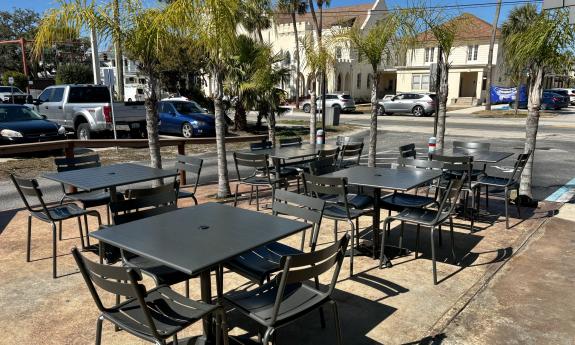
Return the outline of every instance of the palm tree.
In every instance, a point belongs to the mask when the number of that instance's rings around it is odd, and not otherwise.
[[[512,10],[507,20],[503,25],[503,45],[505,57],[512,69],[517,70],[528,69],[528,115],[526,121],[526,138],[524,152],[535,151],[540,112],[540,98],[542,91],[545,72],[564,68],[565,61],[569,61],[575,36],[569,23],[569,16],[566,9],[538,13],[536,5],[526,4]],[[528,162],[522,174],[519,194],[521,202],[532,203],[532,178],[534,153]]]
[[[308,0],[308,4],[312,17],[317,37],[319,50],[323,50],[322,36],[323,28],[323,7],[324,3],[329,8],[331,1],[329,0],[316,0],[316,4],[320,12],[320,17],[318,21],[315,11],[314,4],[314,0]],[[325,115],[325,103],[326,81],[326,66],[320,70],[321,76],[320,74],[321,79],[320,84],[321,84],[322,104],[322,129],[324,129],[325,121],[324,123]]]
[[[271,28],[271,14],[272,16],[271,3],[269,0],[245,0],[240,3],[240,10],[238,13],[239,17],[239,21],[244,28],[250,33],[256,33],[260,43],[264,42],[262,34],[263,30]]]
[[[215,82],[214,104],[216,125],[216,145],[218,161],[218,191],[217,196],[221,198],[228,197],[230,192],[226,155],[225,134],[226,128],[225,113],[223,104],[225,75],[229,68],[227,57],[232,56],[236,48],[237,42],[237,35],[236,30],[239,23],[237,14],[240,10],[241,0],[207,0],[203,1],[189,0],[173,0],[165,9],[160,18],[168,26],[173,27],[174,31],[183,36],[190,37],[196,41],[206,53],[208,69]]]
[[[400,12],[392,12],[366,31],[362,31],[358,26],[354,26],[347,30],[334,33],[334,39],[340,41],[349,42],[352,48],[357,51],[360,55],[365,56],[371,65],[373,78],[371,94],[371,115],[369,145],[368,166],[375,167],[376,161],[377,131],[378,131],[377,118],[377,93],[379,77],[378,74],[378,67],[382,61],[390,62],[394,53],[399,47],[400,43],[405,42],[401,38],[399,30],[405,21]]]
[[[305,13],[307,8],[306,3],[299,0],[279,0],[276,5],[280,13],[289,13],[290,17],[291,17],[294,34],[295,44],[296,49],[294,53],[296,62],[295,94],[295,105],[296,109],[299,109],[300,83],[301,66],[300,57],[300,49],[299,45],[300,41],[297,24],[296,15],[298,14],[300,15]]]
[[[310,126],[309,139],[311,144],[316,142],[317,112],[316,99],[317,101],[315,84],[318,80],[318,77],[326,70],[326,66],[334,62],[335,58],[331,52],[323,44],[322,46],[316,45],[316,42],[311,35],[307,35],[303,38],[301,47],[305,62],[305,66],[310,72],[310,74],[314,80],[309,90],[310,96]]]
[[[493,67],[493,54],[499,17],[502,1],[503,0],[498,0],[495,15],[493,20],[492,31],[490,41],[488,56],[487,70],[486,77],[486,99],[485,110],[491,110],[491,94]]]

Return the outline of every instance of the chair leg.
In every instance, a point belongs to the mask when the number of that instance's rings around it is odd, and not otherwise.
[[[338,238],[337,239],[338,235],[338,221],[336,220],[334,220],[334,242],[337,242]]]
[[[415,257],[417,259],[419,254],[418,251],[419,251],[420,233],[420,224],[417,224],[416,237]]]
[[[297,186],[297,193],[300,194],[300,179],[299,174],[296,178]]]
[[[227,320],[225,310],[224,311],[222,307],[221,315],[220,313],[221,321],[221,326],[220,324],[221,331],[223,338],[223,345],[227,345],[229,344]]]
[[[107,224],[110,225],[111,225],[111,217],[109,205],[106,206],[106,210]]]
[[[269,344],[269,340],[275,330],[274,328],[268,327],[266,331],[263,338],[262,343],[263,345],[267,345]]]
[[[438,227],[438,246],[441,247],[442,247],[442,228],[441,223]]]
[[[321,328],[324,329],[325,329],[326,325],[324,311],[323,312],[323,307],[319,307],[320,320]],[[317,275],[315,278],[314,276],[315,287],[318,291],[320,290],[319,279]]]
[[[360,244],[359,240],[359,218],[360,217],[356,218],[355,223],[356,237],[355,235],[356,241],[356,245],[358,248]]]
[[[257,186],[255,187],[256,191],[256,210],[258,211],[260,210],[259,205],[259,186]]]
[[[342,343],[341,327],[340,322],[338,307],[336,302],[335,301],[331,301],[332,306],[334,315],[334,320],[336,332],[337,341],[337,345],[341,345]]]
[[[486,202],[486,209],[488,209],[489,203],[489,188],[486,184],[485,188]]]
[[[178,345],[178,339],[177,334],[174,334],[173,337],[173,345]],[[218,344],[220,343],[215,343]]]
[[[196,195],[193,195],[191,196],[193,200],[195,205],[198,205],[198,201],[196,197],[194,196]]]
[[[398,246],[400,250],[401,252],[403,248],[402,248],[404,232],[404,223],[405,222],[401,221],[400,228],[400,234]]]
[[[52,241],[52,261],[53,279],[57,278],[57,267],[56,269],[57,263],[57,233],[56,224],[52,223],[53,238]]]
[[[83,229],[81,218],[80,215],[78,218],[77,216],[78,227],[81,243],[82,248],[84,249],[86,248],[85,245]],[[86,226],[86,234],[88,237],[88,229]]]
[[[250,206],[252,203],[253,195],[253,191],[254,187],[252,186],[250,186],[249,204]]]
[[[381,236],[382,237],[381,241],[380,254],[380,260],[379,267],[380,269],[383,268],[384,264],[385,250],[385,240],[387,236],[385,232],[383,232]],[[384,222],[384,230],[386,227],[390,222],[389,218],[386,218]]]
[[[431,237],[430,235],[431,241],[431,247],[432,261],[432,265],[433,279],[434,285],[437,285],[437,281],[436,262],[435,250],[434,239],[434,235],[435,227],[432,227],[431,230]]]
[[[102,328],[102,324],[104,319],[101,315],[97,320],[96,335],[95,345],[99,345],[101,344]]]
[[[454,238],[453,221],[452,217],[449,218],[450,224],[450,232],[451,244],[452,260],[454,264],[456,263],[455,244]]]
[[[473,190],[471,193],[471,205],[470,228],[470,232],[473,232],[474,230],[475,211],[476,205],[476,194]]]
[[[238,192],[239,184],[240,183],[236,184],[235,188],[234,201],[234,207],[237,207],[238,196]],[[251,203],[251,193],[250,195],[250,205]]]
[[[188,298],[189,298],[189,280],[186,280],[185,283],[185,297]]]
[[[521,218],[520,204],[519,199],[519,189],[517,189],[517,191],[515,203],[519,219],[520,218]]]
[[[29,262],[31,261],[31,238],[32,220],[32,216],[29,215],[28,218],[27,238],[27,244],[26,261]]]
[[[504,192],[505,194],[505,211],[506,225],[506,229],[509,229],[509,218],[508,211],[509,197],[508,188],[506,187]]]
[[[59,221],[59,228],[58,232],[59,230],[58,238],[61,242],[63,238],[63,233],[62,235],[63,230],[62,221]]]
[[[355,233],[355,226],[352,220],[348,219],[348,223],[350,224],[351,228],[351,239],[350,243],[352,243],[352,245],[350,249],[350,278],[353,277],[353,267],[354,253],[355,249],[353,245],[354,241]]]

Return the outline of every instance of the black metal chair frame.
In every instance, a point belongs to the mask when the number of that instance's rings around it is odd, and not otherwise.
[[[82,247],[85,248],[84,238],[81,219],[85,215],[93,216],[97,218],[99,227],[101,224],[100,214],[94,210],[86,210],[80,209],[78,205],[74,203],[65,203],[52,207],[48,207],[43,199],[43,194],[39,187],[37,180],[33,179],[25,179],[19,178],[11,174],[10,177],[16,188],[29,213],[28,217],[27,230],[26,262],[31,262],[31,245],[32,217],[47,223],[51,223],[53,235],[52,242],[52,274],[53,278],[57,278],[57,230],[56,223],[59,223],[59,231],[62,232],[62,222],[66,220],[76,218],[78,222],[78,225]],[[32,204],[27,198],[33,198],[37,199],[37,204]],[[88,227],[85,232],[89,232]]]
[[[414,143],[410,143],[410,144],[403,145],[398,147],[400,159],[401,158],[411,158],[415,159],[417,158],[417,154]]]
[[[441,234],[441,225],[448,219],[450,224],[451,249],[452,259],[455,264],[456,262],[453,223],[452,215],[458,202],[461,190],[467,179],[467,172],[459,179],[450,179],[446,188],[442,193],[437,210],[422,208],[408,208],[396,215],[387,217],[384,221],[384,228],[390,223],[395,220],[408,223],[417,224],[415,257],[418,258],[420,229],[422,225],[430,228],[431,251],[432,257],[433,283],[437,285],[436,257],[435,252],[434,234],[436,227]],[[384,254],[386,236],[383,232],[381,241],[380,268],[388,264],[387,259]],[[403,233],[400,233],[400,243],[402,243]]]
[[[486,180],[490,177],[488,176],[480,177],[476,183],[479,195],[481,191],[481,187],[485,187],[486,195],[486,208],[488,207],[489,193],[489,187],[498,188],[504,188],[505,205],[506,229],[509,229],[509,213],[508,209],[509,201],[509,192],[512,190],[517,190],[517,196],[519,193],[519,187],[522,173],[533,151],[531,150],[526,153],[519,154],[514,165],[513,171],[508,177],[506,182],[501,184],[489,183]],[[520,204],[519,202],[515,202],[516,207],[519,217],[521,217]],[[481,182],[483,178],[484,182]]]
[[[338,345],[342,344],[340,323],[338,310],[336,302],[331,297],[335,287],[349,241],[349,233],[328,247],[308,253],[282,257],[280,264],[281,270],[272,281],[254,290],[235,294],[224,295],[224,300],[240,312],[266,328],[261,344],[267,345],[276,335],[276,330],[293,322],[313,311],[321,308],[326,304],[330,304],[333,309],[335,326]],[[326,292],[322,292],[316,282],[315,288],[303,283],[313,278],[317,282],[319,276],[334,267],[332,277]],[[257,305],[257,310],[251,310],[241,303],[241,298],[250,299],[249,305]],[[304,302],[296,297],[297,301],[291,301],[290,297],[299,295],[310,296]],[[257,311],[264,310],[263,314],[270,317],[265,319]],[[276,291],[274,300],[272,301],[274,291]],[[265,313],[269,309],[269,314]]]
[[[108,320],[117,327],[141,339],[158,344],[165,345],[168,338],[173,337],[173,344],[178,344],[177,333],[205,317],[216,317],[216,328],[221,331],[216,332],[216,344],[221,344],[223,334],[223,343],[228,345],[226,316],[222,307],[188,299],[178,294],[166,286],[159,286],[153,289],[149,290],[141,283],[142,277],[138,269],[104,265],[93,262],[83,257],[75,247],[72,253],[88,288],[100,312],[97,322],[96,335],[96,345],[101,343],[103,321]],[[104,306],[96,287],[113,294],[125,296],[127,300],[110,307]]]
[[[278,186],[285,186],[286,181],[283,179],[272,178],[268,164],[269,158],[267,154],[243,153],[235,152],[233,154],[236,172],[238,179],[238,183],[236,184],[234,200],[234,207],[237,207],[238,195],[239,195],[238,190],[241,184],[249,185],[251,188],[249,202],[251,206],[254,186],[256,190],[256,207],[259,212],[259,187],[264,186],[269,186],[272,191],[272,201],[275,190]],[[248,176],[241,177],[239,166],[250,167],[255,170]],[[250,183],[250,179],[262,179],[261,181],[255,180]]]
[[[226,263],[226,267],[260,285],[269,280],[271,274],[281,269],[280,260],[284,256],[303,253],[306,236],[306,229],[302,233],[301,244],[299,250],[277,242],[273,242],[257,248],[246,253],[241,254]],[[311,233],[311,251],[314,251],[316,247],[324,209],[325,205],[325,201],[307,196],[279,189],[275,192],[272,209],[272,214],[276,216],[281,215],[293,217],[304,221],[313,225]]]
[[[279,139],[279,143],[280,147],[287,147],[294,146],[298,146],[302,144],[302,138],[298,136],[298,137],[285,138],[281,138]]]
[[[360,143],[348,143],[342,146],[339,159],[339,168],[341,169],[360,164],[361,156],[363,151],[364,145],[363,141]],[[356,156],[358,157],[355,159],[350,159],[348,158]]]
[[[203,164],[203,159],[198,158],[184,155],[178,154],[176,159],[177,159],[175,167],[181,175],[183,173],[185,180],[182,180],[180,186],[179,185],[178,199],[192,198],[196,206],[198,203],[196,196],[195,197],[199,183],[199,181]],[[190,183],[188,173],[193,174],[193,178]]]

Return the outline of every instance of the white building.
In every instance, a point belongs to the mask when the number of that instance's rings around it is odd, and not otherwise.
[[[128,59],[127,57],[123,57],[124,87],[124,101],[143,101],[145,88],[148,83],[148,78],[140,72],[136,61]],[[109,50],[111,51],[100,52],[99,56],[100,68],[100,75],[103,81],[105,70],[112,70],[116,79],[117,77],[116,63],[114,56],[114,50]],[[117,90],[117,78],[115,81],[115,87]]]

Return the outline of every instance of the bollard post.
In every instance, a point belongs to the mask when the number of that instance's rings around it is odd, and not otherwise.
[[[180,169],[179,173],[180,181],[180,186],[182,186],[186,184],[186,172],[184,169]],[[178,147],[178,154],[183,155],[185,155],[185,143],[183,140],[182,142],[178,144],[177,149]]]

